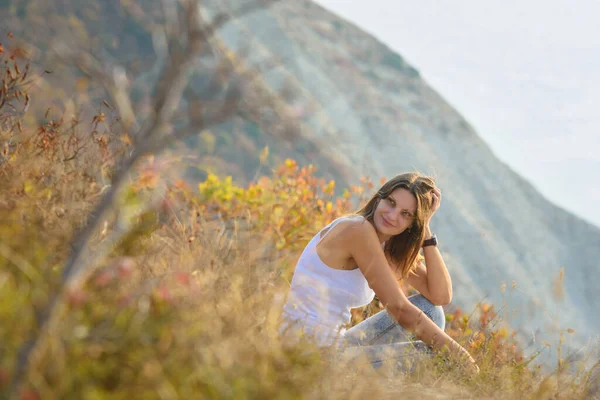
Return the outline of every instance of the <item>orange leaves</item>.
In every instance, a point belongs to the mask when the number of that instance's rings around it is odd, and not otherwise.
[[[103,123],[105,120],[105,114],[102,112],[100,112],[100,113],[94,116],[92,120],[92,125],[98,125],[99,123]]]
[[[156,188],[160,179],[160,175],[159,175],[158,171],[152,168],[146,168],[141,171],[138,179],[135,185],[134,184],[135,188],[142,189],[140,188],[152,189]]]
[[[505,327],[499,325],[500,318],[495,310],[493,305],[486,303],[481,303],[473,313],[477,318],[473,318],[469,315],[463,314],[462,309],[457,309],[454,313],[446,315],[446,332],[452,337],[458,340],[476,359],[479,357],[487,357],[493,364],[502,365],[506,363],[517,363],[523,361],[523,352],[516,346],[515,331],[510,331]]]
[[[25,81],[29,68],[29,64],[25,62],[25,68],[21,70],[21,67],[17,61],[12,61],[12,67],[8,60],[3,59],[6,54],[10,60],[15,60],[17,55],[21,54],[19,48],[7,51],[0,42],[0,61],[3,61],[4,69],[3,74],[0,74],[0,120],[3,120],[17,112],[17,105],[24,102],[25,110],[29,103],[29,97],[26,90]]]
[[[174,185],[176,188],[181,189],[189,190],[189,186],[188,185],[185,181],[178,179],[179,180],[175,180]]]
[[[272,235],[274,245],[280,250],[288,252],[300,251],[316,231],[334,219],[353,211],[356,194],[365,192],[364,186],[356,186],[351,192],[346,190],[343,196],[335,197],[336,182],[315,176],[317,169],[314,165],[300,166],[295,160],[287,159],[277,167],[272,177],[264,176],[244,188],[234,185],[231,177],[222,178],[209,172],[207,178],[198,185],[198,198],[201,208],[233,220],[242,219],[251,221],[258,231]],[[264,149],[261,157],[268,155],[268,148]]]
[[[2,43],[0,41],[0,54],[4,53],[4,48]],[[14,37],[12,33],[10,31],[7,35],[8,38],[10,39],[14,39]]]
[[[35,143],[38,148],[44,153],[48,155],[53,156],[57,152],[58,148],[58,139],[61,132],[62,120],[58,121],[49,121],[42,125],[38,127],[36,132]]]
[[[480,315],[479,322],[481,329],[485,329],[488,326],[492,319],[496,317],[496,313],[493,311],[494,307],[486,303],[483,303],[480,307],[481,314]]]
[[[369,177],[361,177],[360,181],[362,186],[367,188],[368,189],[373,189],[374,185],[370,179]],[[381,181],[380,185],[384,183],[385,183],[386,179],[384,178],[382,178],[382,183]]]
[[[11,49],[9,50],[4,47],[2,42],[0,42],[0,55],[4,54],[8,54],[10,60],[15,60],[18,58],[27,58],[28,56],[27,52],[21,47],[19,46],[11,46]],[[6,37],[10,40],[14,40],[14,35],[11,33],[13,32],[8,32]]]
[[[128,146],[132,146],[133,144],[133,142],[131,138],[128,134],[124,133],[126,134],[122,134],[119,139],[121,142]]]

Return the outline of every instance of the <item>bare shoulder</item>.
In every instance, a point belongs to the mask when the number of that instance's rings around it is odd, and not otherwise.
[[[355,215],[344,218],[344,221],[339,222],[339,229],[338,234],[340,239],[343,239],[346,243],[350,244],[357,241],[362,241],[370,239],[377,238],[377,234],[375,229],[371,223],[365,218],[359,215]]]

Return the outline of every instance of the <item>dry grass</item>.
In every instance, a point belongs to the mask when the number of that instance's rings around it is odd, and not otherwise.
[[[90,269],[94,271],[82,285],[68,288],[59,320],[41,342],[38,355],[26,364],[26,378],[11,388],[20,351],[30,340],[40,337],[39,323],[52,295],[61,289],[61,269],[69,256],[73,238],[85,224],[129,146],[107,121],[98,121],[98,114],[72,123],[49,117],[37,126],[18,126],[21,114],[4,113],[0,130],[0,144],[5,149],[0,167],[0,396],[27,399],[81,399],[276,398],[315,398],[334,399],[375,398],[468,398],[579,399],[598,398],[599,364],[589,369],[542,372],[521,354],[508,333],[494,328],[489,321],[496,316],[491,307],[483,306],[478,320],[455,313],[449,317],[449,330],[472,351],[483,372],[475,377],[465,375],[461,369],[435,358],[422,364],[412,374],[342,364],[307,341],[290,348],[278,336],[280,311],[297,256],[314,232],[332,219],[349,211],[352,198],[359,198],[374,186],[368,180],[338,199],[333,196],[335,183],[316,179],[314,167],[299,167],[292,159],[244,189],[211,174],[197,189],[188,187],[169,166],[169,157],[150,158],[133,172],[101,229],[93,235],[89,250],[97,261]],[[356,312],[354,322],[365,316]],[[80,143],[88,144],[74,153]],[[379,310],[375,302],[370,312]]]

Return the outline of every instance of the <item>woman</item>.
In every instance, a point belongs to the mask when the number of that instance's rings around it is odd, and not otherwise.
[[[432,178],[416,173],[404,173],[386,182],[357,214],[336,219],[311,239],[298,261],[287,300],[284,306],[282,332],[293,332],[295,327],[310,335],[322,346],[340,345],[345,353],[356,354],[366,352],[373,364],[381,363],[387,357],[403,358],[414,345],[408,341],[411,334],[435,352],[445,348],[460,356],[471,370],[479,371],[469,353],[444,332],[445,319],[441,306],[450,302],[452,295],[451,279],[437,246],[437,239],[430,231],[429,223],[440,205],[441,193]],[[365,306],[371,302],[376,294],[386,309],[345,331],[344,326],[350,322],[350,309]],[[399,284],[400,279],[421,293],[407,298]],[[419,252],[423,250],[424,264]]]

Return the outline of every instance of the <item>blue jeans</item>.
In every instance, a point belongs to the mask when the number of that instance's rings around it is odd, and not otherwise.
[[[410,370],[415,362],[431,355],[430,349],[421,341],[413,339],[412,335],[401,326],[390,316],[386,310],[382,310],[346,331],[342,342],[341,355],[347,359],[360,359],[361,356],[366,355],[367,360],[376,368],[380,366],[385,362],[393,362],[401,370]],[[444,331],[445,325],[445,315],[441,306],[435,306],[422,295],[418,294],[407,298]]]

